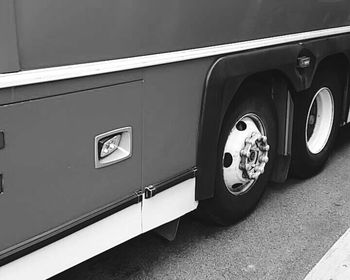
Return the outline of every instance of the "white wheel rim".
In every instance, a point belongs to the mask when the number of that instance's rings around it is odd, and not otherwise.
[[[264,172],[265,164],[268,160],[267,153],[266,151],[264,156],[258,152],[255,156],[255,163],[262,158],[264,163],[260,163],[260,170],[259,175],[255,176],[255,178],[247,178],[244,173],[241,167],[242,156],[242,152],[244,149],[248,139],[255,135],[254,137],[264,137],[268,152],[269,147],[267,144],[266,131],[260,118],[256,114],[250,113],[240,118],[233,126],[227,139],[225,145],[222,160],[223,177],[227,190],[234,195],[241,195],[249,191],[258,179],[258,176]],[[244,129],[239,129],[239,124],[244,123]],[[228,154],[230,159],[227,164],[227,158]]]
[[[309,108],[307,117],[306,121],[305,132],[305,138],[308,149],[310,153],[314,154],[318,154],[323,150],[327,143],[333,126],[334,116],[334,102],[332,93],[330,89],[326,87],[323,87],[317,92],[313,98]]]

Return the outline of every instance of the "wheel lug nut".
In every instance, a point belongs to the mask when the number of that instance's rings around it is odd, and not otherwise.
[[[241,156],[244,157],[248,157],[249,159],[250,155],[250,152],[245,150],[242,150],[240,153]]]
[[[269,159],[267,156],[263,156],[260,158],[260,162],[265,163],[266,163],[270,160]]]
[[[257,173],[261,173],[265,170],[263,169],[265,168],[259,166],[255,167],[254,171],[255,169],[256,172]]]

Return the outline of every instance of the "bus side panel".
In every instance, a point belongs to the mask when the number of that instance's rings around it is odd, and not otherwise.
[[[143,117],[144,121],[143,156],[143,185],[145,186],[156,183],[169,178],[195,166],[196,164],[196,157],[199,121],[201,106],[201,102],[206,76],[214,59],[210,58],[199,60],[173,64],[156,67],[148,68],[144,72],[145,83],[144,112]]]
[[[179,50],[195,48],[281,35],[288,33],[295,33],[341,26],[350,24],[350,6],[347,0],[328,1],[282,0],[263,1],[259,0],[224,0],[216,1],[214,5],[212,0],[198,1],[188,1],[130,0],[126,1],[114,0],[97,1],[93,0],[62,0],[58,1],[36,0],[16,0],[16,14],[20,56],[23,69],[30,69],[112,59]]]
[[[70,94],[29,101],[0,107],[0,130],[4,132],[6,146],[0,150],[0,172],[3,177],[3,193],[0,197],[0,251],[7,249],[19,243],[58,228],[64,224],[77,220],[110,203],[118,202],[133,194],[141,188],[141,98],[143,86],[141,81],[77,92]],[[130,126],[133,130],[131,158],[96,170],[94,160],[94,152],[95,136],[116,129]]]
[[[15,18],[13,0],[2,0],[0,3],[0,73],[5,73],[19,70],[18,54],[17,49],[16,29],[15,24]]]

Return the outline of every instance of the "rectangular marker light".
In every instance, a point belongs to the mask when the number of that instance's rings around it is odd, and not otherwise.
[[[99,143],[99,148],[100,152],[99,156],[100,158],[104,158],[111,154],[117,150],[119,146],[121,138],[121,134],[118,134],[109,139],[108,137],[100,140]]]

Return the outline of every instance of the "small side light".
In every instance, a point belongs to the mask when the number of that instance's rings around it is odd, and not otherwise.
[[[103,139],[99,140],[99,158],[101,159],[106,157],[111,154],[117,150],[118,150],[119,144],[120,144],[121,136],[122,135],[118,134],[116,135],[111,137],[107,137]]]
[[[306,56],[302,56],[304,57],[299,57],[298,60],[298,67],[303,69],[306,68],[310,67],[311,63],[311,58]]]
[[[108,166],[126,160],[132,156],[132,127],[128,126],[112,130],[95,136],[94,143],[94,154],[95,168],[100,168]]]

